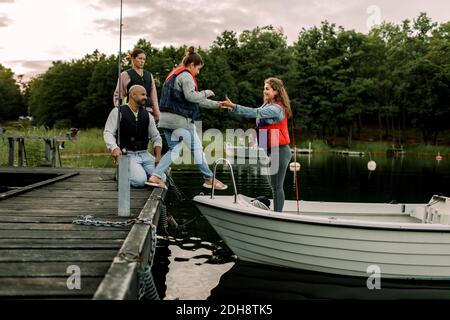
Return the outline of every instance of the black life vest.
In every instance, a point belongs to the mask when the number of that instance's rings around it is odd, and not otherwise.
[[[150,118],[149,114],[145,108],[139,108],[138,115],[137,119],[132,111],[128,105],[122,105],[120,108],[121,115],[120,124],[120,149],[126,149],[130,151],[136,151],[147,150],[148,146],[149,138],[148,128],[149,126]]]
[[[146,90],[147,94],[147,100],[144,107],[148,108],[152,107],[151,93],[152,91],[152,80],[151,73],[145,70],[142,77],[133,69],[130,69],[126,71],[130,77],[130,81],[127,86],[126,96],[127,98],[127,103],[129,100],[129,91],[132,85],[139,85],[143,86]]]

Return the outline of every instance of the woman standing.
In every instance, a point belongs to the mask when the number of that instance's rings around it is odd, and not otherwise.
[[[259,131],[259,146],[266,149],[267,153],[271,160],[270,171],[270,184],[272,189],[274,200],[274,211],[282,212],[285,200],[285,196],[283,186],[286,173],[291,158],[290,141],[287,119],[292,118],[292,113],[290,105],[290,101],[282,80],[275,78],[269,78],[265,80],[263,94],[264,102],[262,106],[258,108],[250,108],[235,104],[228,99],[224,101],[220,102],[221,108],[231,109],[233,114],[248,118],[256,118],[256,124]]]
[[[204,180],[203,187],[208,188],[212,188],[213,182],[213,174],[207,163],[202,144],[197,134],[194,122],[198,120],[199,111],[199,107],[211,109],[219,109],[219,102],[207,99],[215,94],[210,90],[198,91],[196,78],[204,64],[200,55],[195,51],[194,47],[190,47],[187,51],[180,65],[171,71],[163,85],[160,103],[161,117],[159,125],[163,132],[169,147],[169,151],[161,160],[153,172],[147,183],[148,185],[165,187],[161,179],[164,173],[169,167],[180,155],[182,148],[182,142],[186,144],[194,156],[194,161],[203,175]],[[214,186],[216,190],[224,190],[228,187],[216,178]]]
[[[120,88],[122,104],[126,104],[129,100],[129,89],[134,85],[141,85],[146,89],[147,95],[147,99],[145,107],[153,116],[157,124],[160,118],[160,112],[159,108],[156,88],[152,74],[148,71],[143,69],[146,61],[146,56],[145,51],[139,48],[137,48],[132,51],[130,55],[132,66],[132,68],[122,72],[120,76],[121,88]],[[119,80],[114,93],[113,101],[115,106],[118,106],[119,101]]]

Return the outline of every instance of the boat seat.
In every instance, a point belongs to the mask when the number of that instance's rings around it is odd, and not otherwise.
[[[417,206],[410,211],[410,216],[419,220],[424,223],[425,223],[425,219],[427,214],[426,210],[426,206],[420,205],[422,206]]]
[[[426,206],[417,206],[410,212],[410,216],[411,216],[420,220],[424,223],[435,224],[441,224],[450,225],[450,198],[442,196],[434,195]]]

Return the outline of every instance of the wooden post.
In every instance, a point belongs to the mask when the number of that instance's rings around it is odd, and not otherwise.
[[[45,145],[45,156],[43,166],[50,166],[51,164],[51,142],[49,138],[43,138]]]
[[[13,137],[8,137],[9,149],[9,155],[8,162],[8,166],[14,166],[14,161],[15,149],[14,151],[15,145],[14,147],[15,138]]]
[[[51,163],[52,163],[52,167],[56,167],[57,155],[57,150],[56,148],[58,147],[56,142],[55,138],[52,138],[51,141],[52,160]]]
[[[130,217],[130,163],[129,156],[125,154],[122,154],[119,159],[118,185],[118,216],[123,217]]]
[[[18,140],[18,165],[19,167],[23,167],[24,163],[24,158],[25,150],[24,139],[23,137],[19,137]]]

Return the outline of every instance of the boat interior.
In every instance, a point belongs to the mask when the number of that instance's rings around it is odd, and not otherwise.
[[[388,203],[363,203],[341,202],[299,201],[297,206],[297,201],[291,200],[285,201],[283,214],[301,215],[322,217],[330,219],[376,221],[404,223],[412,223],[441,224],[450,225],[450,198],[442,196],[434,195],[428,203],[418,204]],[[270,208],[255,199],[242,195],[238,195],[238,201],[242,204],[247,203],[261,210],[273,210],[273,202],[270,198]]]

